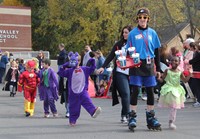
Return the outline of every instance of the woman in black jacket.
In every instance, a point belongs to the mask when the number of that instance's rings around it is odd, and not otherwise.
[[[129,69],[123,70],[116,66],[116,60],[115,51],[118,50],[122,50],[122,54],[126,54],[126,47],[128,35],[132,28],[131,26],[125,26],[122,30],[121,34],[121,38],[113,47],[110,53],[107,57],[102,67],[98,69],[98,73],[103,73],[105,67],[106,68],[109,64],[114,58],[114,62],[113,77],[113,83],[112,92],[113,106],[119,103],[117,91],[118,91],[119,95],[121,98],[122,109],[121,112],[121,122],[123,123],[127,123],[127,117],[130,110],[130,96],[129,77]]]
[[[194,43],[197,48],[197,49],[194,53],[194,55],[193,60],[192,58],[189,62],[190,65],[191,63],[193,70],[193,72],[199,72],[200,74],[200,41],[198,41]],[[200,107],[200,91],[199,93],[200,87],[200,78],[197,78],[193,77],[190,79],[191,83],[191,89],[195,96],[196,96],[197,100],[197,102],[192,105],[195,107]]]

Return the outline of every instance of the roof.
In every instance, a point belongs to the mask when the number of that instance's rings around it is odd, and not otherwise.
[[[188,25],[190,24],[185,22],[184,23],[180,23],[176,25],[176,26],[176,30],[175,30],[173,26],[173,25],[165,27],[161,29],[157,30],[157,32],[159,36],[160,40],[162,44],[165,43],[167,43],[168,42],[176,36],[179,34],[177,33],[178,32],[180,32]],[[176,33],[176,31],[177,30],[177,31],[177,32]]]

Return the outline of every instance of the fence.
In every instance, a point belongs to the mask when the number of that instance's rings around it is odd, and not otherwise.
[[[37,56],[40,51],[23,51],[21,52],[12,52],[13,56],[14,59],[19,58],[27,59],[31,59],[33,57],[37,57]],[[49,51],[41,51],[43,52],[45,57],[48,58],[50,58],[50,54]]]

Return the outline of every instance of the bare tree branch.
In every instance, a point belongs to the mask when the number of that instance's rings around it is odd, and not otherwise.
[[[177,31],[175,22],[174,22],[172,17],[170,13],[165,0],[161,0],[163,1],[163,5],[166,11],[168,16],[169,16],[170,21],[174,28],[176,32],[179,36],[179,37],[181,40],[182,43],[183,41],[183,39],[180,33],[180,32]]]

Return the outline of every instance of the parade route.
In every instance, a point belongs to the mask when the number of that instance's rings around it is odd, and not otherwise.
[[[134,132],[129,131],[127,125],[120,123],[120,116],[121,104],[114,107],[111,106],[111,99],[100,99],[94,98],[93,101],[96,106],[101,106],[103,112],[95,119],[91,118],[87,112],[82,108],[81,115],[75,127],[70,127],[68,123],[68,119],[65,118],[65,110],[64,105],[62,105],[57,101],[56,104],[58,111],[59,116],[56,118],[51,117],[47,119],[48,118],[43,118],[43,104],[37,96],[37,99],[34,117],[25,117],[23,109],[23,94],[19,93],[14,97],[9,97],[9,92],[0,91],[0,139],[64,139],[115,139],[155,139],[182,139],[180,138],[189,139],[198,139],[200,135],[199,128],[200,130],[200,108],[193,108],[191,103],[186,103],[186,107],[182,110],[178,110],[177,115],[177,119],[176,124],[178,129],[174,131],[168,128],[168,109],[163,109],[156,107],[156,115],[162,125],[162,131],[149,131],[146,126],[145,107],[145,101],[139,100],[138,110],[137,115],[137,127]],[[1,90],[3,86],[1,83],[0,88]]]

